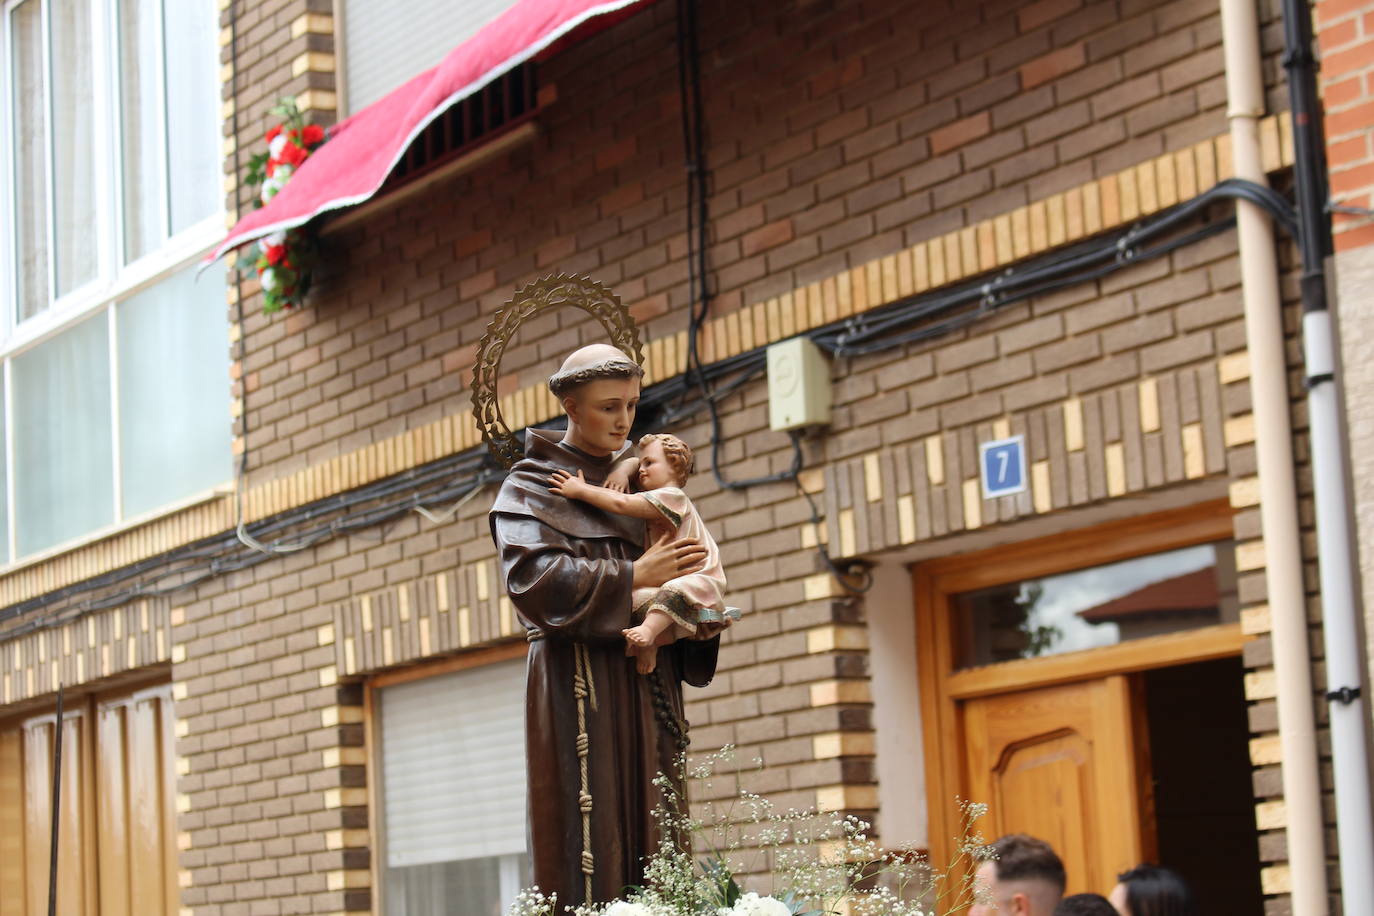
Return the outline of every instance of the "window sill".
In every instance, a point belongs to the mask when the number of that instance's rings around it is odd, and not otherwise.
[[[234,492],[232,482],[226,483],[139,515],[23,557],[0,567],[0,579],[50,561],[102,541],[125,533],[184,511],[231,496]]]

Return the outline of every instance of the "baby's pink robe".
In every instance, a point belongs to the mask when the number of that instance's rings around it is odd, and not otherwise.
[[[706,549],[705,566],[698,572],[671,579],[662,586],[634,589],[632,599],[636,620],[651,610],[664,611],[674,622],[674,635],[680,638],[695,636],[708,637],[721,629],[720,624],[727,617],[739,619],[739,610],[724,605],[725,578],[717,545],[691,501],[681,489],[669,486],[639,493],[663,516],[663,523],[650,521],[652,540],[661,537],[665,530],[675,532],[675,538],[696,538]]]

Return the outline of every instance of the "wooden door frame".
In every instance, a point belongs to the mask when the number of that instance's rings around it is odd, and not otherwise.
[[[931,860],[942,864],[951,861],[961,826],[955,798],[968,798],[963,768],[966,737],[959,702],[970,698],[1239,655],[1245,639],[1238,623],[1227,623],[1123,642],[1113,646],[1034,659],[1016,660],[955,672],[950,596],[958,593],[1130,559],[1134,557],[1234,538],[1231,508],[1227,500],[1215,500],[975,552],[922,562],[912,569],[916,623],[916,653],[922,719],[927,737],[923,742]]]

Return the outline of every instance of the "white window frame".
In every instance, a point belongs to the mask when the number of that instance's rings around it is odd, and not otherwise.
[[[18,251],[13,226],[18,196],[15,186],[13,92],[0,89],[0,256],[7,279],[0,283],[0,374],[4,383],[4,426],[6,519],[9,552],[0,556],[0,573],[32,565],[154,519],[229,493],[231,480],[134,517],[124,517],[121,472],[117,316],[118,304],[201,261],[223,237],[227,213],[223,194],[217,193],[214,212],[172,236],[171,209],[166,180],[158,184],[158,218],[163,241],[138,259],[124,263],[122,117],[117,0],[91,0],[94,139],[91,153],[96,159],[96,278],[56,299],[56,268],[52,142],[47,143],[46,187],[49,306],[28,320],[18,321],[18,273],[12,269]],[[18,555],[15,495],[12,362],[15,358],[103,311],[106,315],[110,353],[110,385],[114,488],[113,523],[40,551]],[[27,0],[0,1],[0,87],[8,87],[12,64],[10,25],[11,12]],[[47,137],[52,137],[50,0],[42,1],[44,77]],[[166,66],[161,65],[156,74],[158,137],[166,137]],[[164,6],[158,3],[156,30],[159,49],[164,45]],[[175,0],[204,3],[218,22],[218,8],[213,0]],[[161,143],[159,157],[166,172],[166,145]],[[227,350],[224,388],[229,387]]]

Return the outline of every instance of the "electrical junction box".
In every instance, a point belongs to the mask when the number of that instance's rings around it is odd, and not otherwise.
[[[805,337],[797,337],[768,346],[767,352],[770,427],[782,431],[803,427],[829,424],[831,419],[832,392],[829,361],[817,344]]]

